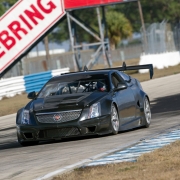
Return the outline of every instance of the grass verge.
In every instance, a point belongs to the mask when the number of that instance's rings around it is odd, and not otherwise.
[[[21,95],[17,95],[13,97],[9,98],[3,98],[0,102],[0,116],[8,115],[11,114],[16,113],[19,109],[23,107],[30,101],[27,97],[27,94],[23,94]]]
[[[4,99],[0,101],[0,116],[8,115],[9,114],[16,113],[18,109],[19,109],[26,105],[29,101],[29,99],[27,99],[27,94],[22,94],[24,95],[18,95],[14,97],[10,98],[4,98]],[[176,74],[180,73],[180,63],[179,65],[163,69],[162,70],[154,69],[154,74],[153,78],[157,78],[170,75]],[[142,82],[143,81],[149,80],[149,73],[140,74],[136,71],[127,72],[133,77],[136,78],[140,81]],[[139,59],[133,59],[131,60],[127,60],[126,63],[128,65],[137,65],[139,61]],[[113,63],[113,67],[122,66],[122,61],[118,61]],[[99,69],[104,68],[104,65],[96,65],[96,67],[94,68]]]
[[[176,141],[170,145],[164,147],[160,149],[158,149],[150,153],[147,153],[141,156],[137,159],[137,162],[126,162],[117,164],[113,164],[104,166],[91,167],[87,168],[82,168],[76,169],[72,172],[53,178],[53,180],[109,180],[171,180],[179,180],[180,178],[180,141]]]

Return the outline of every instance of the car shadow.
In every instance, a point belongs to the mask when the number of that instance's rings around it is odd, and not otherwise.
[[[172,115],[172,112],[180,111],[180,94],[175,94],[177,95],[173,95],[164,97],[156,98],[155,100],[151,101],[151,110],[153,115],[157,113],[171,113]]]

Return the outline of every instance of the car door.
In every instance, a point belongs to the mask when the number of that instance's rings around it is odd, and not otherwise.
[[[131,89],[121,77],[118,73],[114,72],[116,73],[112,73],[111,77],[112,83],[115,89],[118,85],[119,84],[124,84],[128,87],[126,89],[115,91],[114,93],[116,97],[116,99],[118,103],[119,114],[120,120],[121,125],[124,125],[130,121],[135,118],[135,114],[136,108],[135,103],[135,99]]]

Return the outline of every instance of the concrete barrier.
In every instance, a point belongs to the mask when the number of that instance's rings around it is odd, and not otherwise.
[[[169,52],[165,53],[155,54],[141,55],[139,65],[148,64],[153,64],[153,67],[159,69],[168,68],[170,66],[174,66],[180,64],[180,53],[178,52]],[[140,73],[145,73],[149,71],[145,69],[146,70],[139,70]]]

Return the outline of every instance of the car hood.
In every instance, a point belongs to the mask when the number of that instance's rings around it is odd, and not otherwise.
[[[82,109],[87,106],[91,106],[94,103],[98,101],[104,97],[109,93],[107,92],[94,92],[90,93],[69,94],[53,96],[50,96],[43,99],[44,98],[39,98],[33,101],[32,102],[31,106],[35,112],[44,112],[53,111],[57,111],[61,110],[62,111],[73,110]]]

